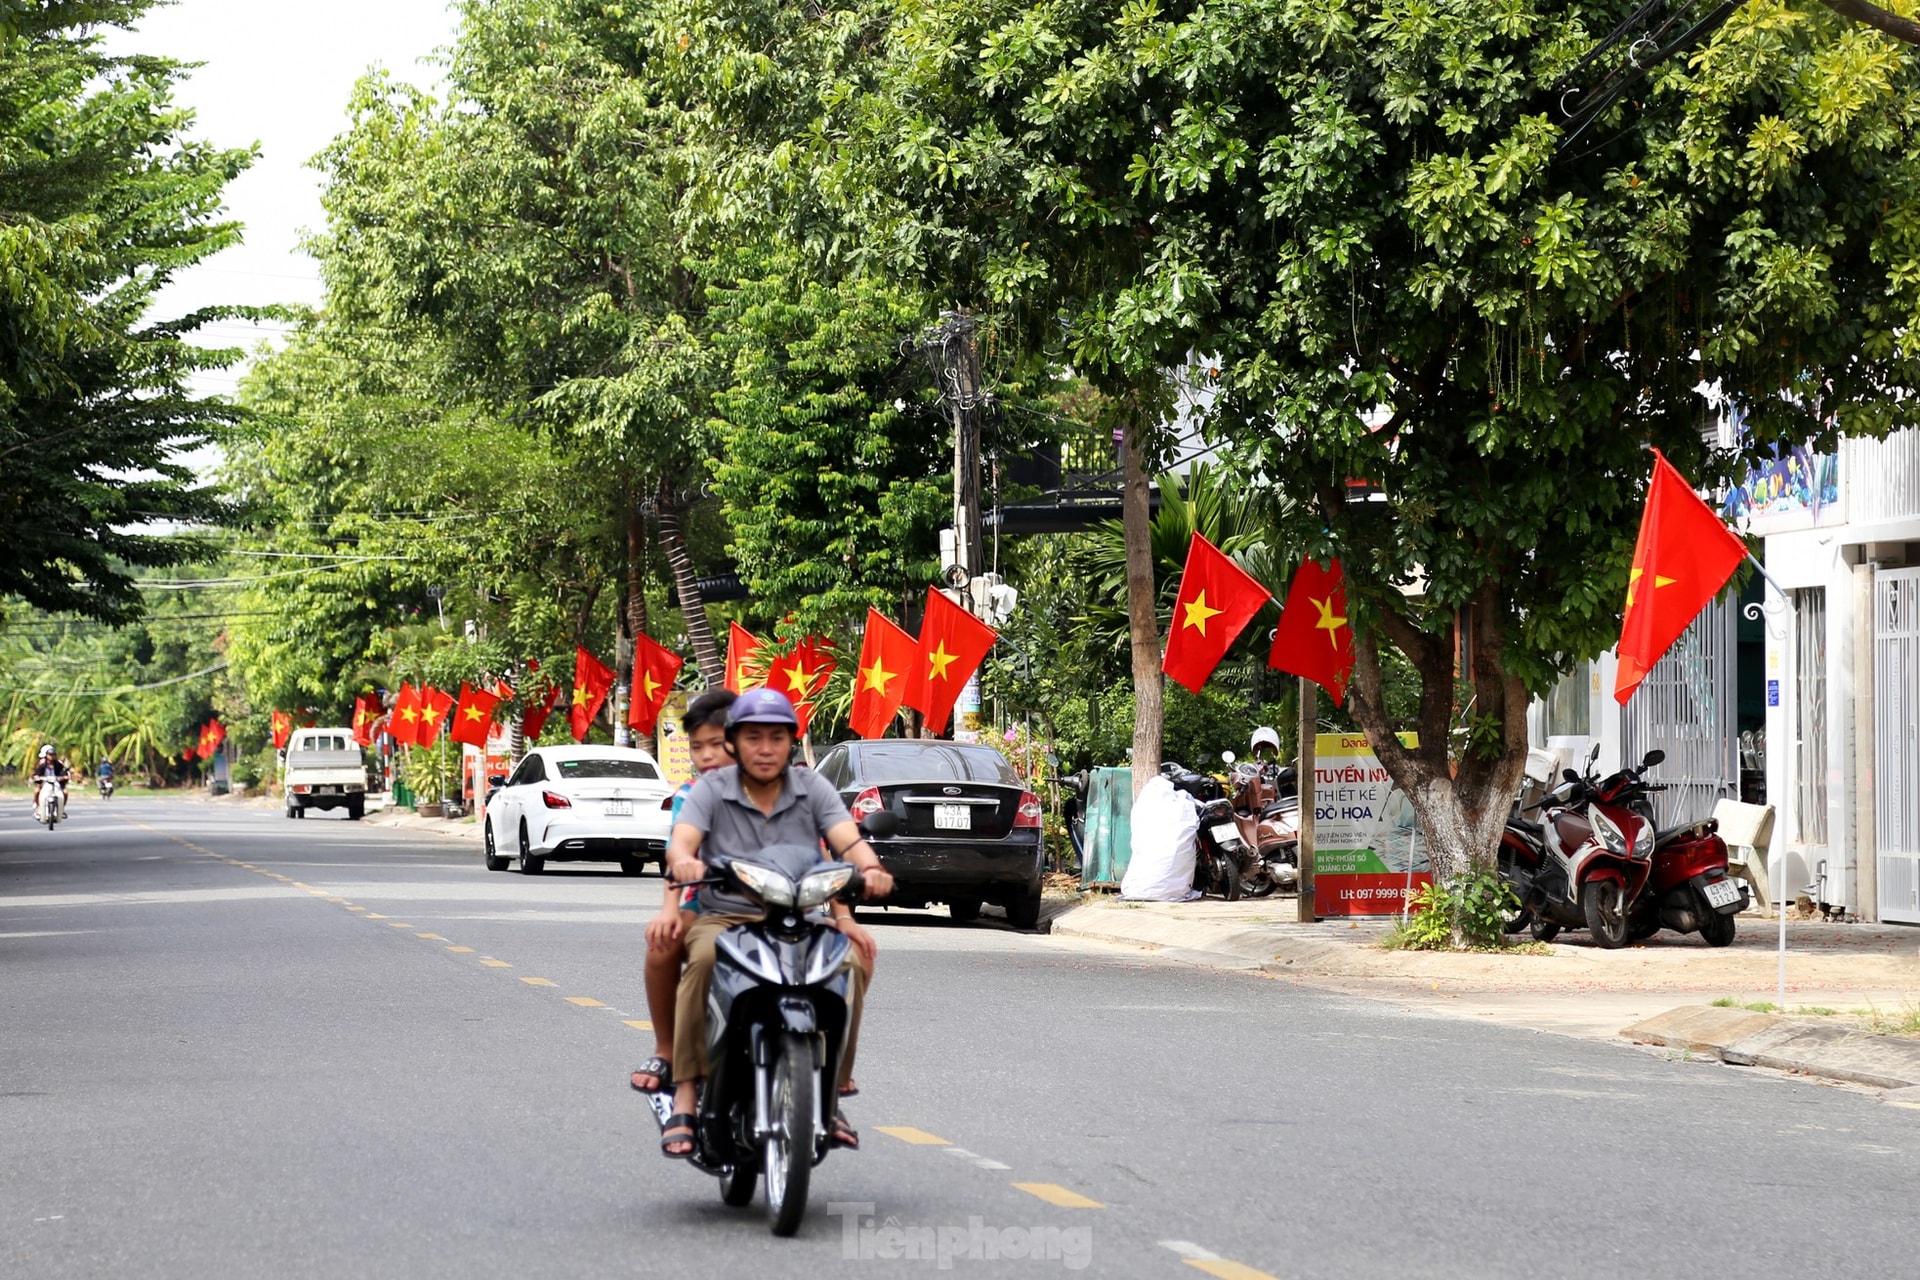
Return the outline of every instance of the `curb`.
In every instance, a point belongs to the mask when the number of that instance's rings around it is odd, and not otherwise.
[[[1270,930],[1259,928],[1226,928],[1220,925],[1177,920],[1110,907],[1075,906],[1052,919],[1052,934],[1141,947],[1155,954],[1216,967],[1260,970],[1274,973],[1345,977],[1407,976],[1378,956],[1346,942],[1332,943],[1303,938],[1276,938]]]
[[[1910,1091],[1906,1097],[1920,1099],[1920,1040],[1868,1032],[1807,1019],[1714,1006],[1683,1006],[1621,1030],[1620,1035],[1631,1040],[1712,1055],[1733,1066],[1755,1066],[1831,1079],[1883,1089]]]

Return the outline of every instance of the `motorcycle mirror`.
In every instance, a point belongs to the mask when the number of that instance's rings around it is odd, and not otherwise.
[[[1666,757],[1664,750],[1657,748],[1648,752],[1643,761],[1643,768],[1651,768],[1662,763]]]
[[[1225,764],[1230,766],[1235,763],[1237,757],[1233,751],[1228,750],[1221,753],[1221,759]]]
[[[1590,767],[1597,759],[1600,752],[1600,744],[1596,741],[1592,746],[1588,758],[1588,763]]]
[[[1571,768],[1563,769],[1563,781],[1570,783],[1577,783],[1581,781],[1580,775]]]
[[[870,838],[889,839],[898,834],[901,823],[898,815],[889,810],[881,810],[869,815],[860,822],[859,826],[862,833]]]

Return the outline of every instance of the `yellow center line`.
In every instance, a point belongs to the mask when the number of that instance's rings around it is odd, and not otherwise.
[[[430,940],[445,941],[444,937],[436,933],[426,932],[420,932],[415,935],[420,939]]]
[[[877,1131],[912,1145],[953,1146],[947,1140],[920,1129],[908,1126],[876,1126]]]
[[[642,1020],[624,1020],[624,1024],[637,1030],[646,1031],[653,1031],[653,1025],[650,1021]]]
[[[534,986],[544,986],[549,987],[557,985],[550,980],[539,977],[527,977],[523,976],[520,980],[524,983]]]
[[[410,929],[414,927],[410,923],[400,922],[390,922],[388,927],[399,929]]]
[[[352,912],[363,912],[367,910],[366,906],[353,905],[349,905],[346,909]]]
[[[483,966],[492,967],[513,967],[507,962],[489,958],[479,961]]]
[[[345,902],[345,899],[341,897],[329,897],[325,899],[330,903],[341,903]]]
[[[453,945],[448,947],[447,950],[452,953],[472,953],[474,949],[466,946]]]
[[[1278,1280],[1271,1274],[1225,1258],[1207,1259],[1187,1258],[1182,1260],[1189,1266],[1223,1280]]]
[[[384,915],[377,913],[373,913],[369,912],[364,918],[371,920],[376,920],[387,919]]]
[[[582,1007],[590,1007],[595,1008],[606,1007],[604,1003],[589,997],[566,997],[567,1002]]]
[[[1057,1207],[1076,1208],[1104,1208],[1105,1205],[1057,1184],[1047,1183],[1013,1182],[1012,1186]]]

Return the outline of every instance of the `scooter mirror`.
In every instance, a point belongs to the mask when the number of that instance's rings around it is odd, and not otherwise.
[[[1581,781],[1580,775],[1571,768],[1563,769],[1563,781],[1570,783],[1577,783]]]
[[[1665,752],[1660,749],[1655,749],[1648,752],[1643,761],[1643,768],[1652,768],[1662,763],[1666,757]]]
[[[1221,752],[1221,758],[1224,763],[1229,766],[1235,763],[1237,758],[1234,752],[1229,750]]]

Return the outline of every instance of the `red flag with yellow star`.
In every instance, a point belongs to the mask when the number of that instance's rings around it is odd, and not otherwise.
[[[484,748],[492,722],[494,709],[502,699],[494,693],[463,682],[461,692],[455,707],[447,732],[450,741]]]
[[[420,691],[404,680],[388,719],[388,733],[396,743],[404,745],[417,745],[422,718],[423,705]]]
[[[270,718],[270,730],[272,745],[277,751],[285,748],[289,740],[293,725],[292,718],[289,713],[277,709],[272,711]]]
[[[615,673],[582,647],[577,647],[575,670],[570,713],[570,726],[575,742],[584,741],[590,726],[615,681]]]
[[[1726,584],[1748,552],[1745,543],[1716,516],[1660,451],[1654,449],[1655,463],[1635,548],[1619,645],[1614,695],[1617,702],[1625,704],[1655,664]]]
[[[1311,558],[1302,562],[1293,579],[1269,657],[1268,666],[1315,681],[1329,692],[1337,705],[1342,704],[1354,662],[1352,630],[1347,620],[1343,569],[1337,558],[1324,568]]]
[[[881,738],[893,721],[906,694],[907,679],[919,656],[918,639],[870,607],[855,677],[854,693],[849,718],[849,727],[863,738]]]
[[[442,724],[455,704],[455,697],[431,686],[423,686],[420,690],[421,709],[419,726],[416,732],[416,745],[423,747],[431,746],[438,737]]]
[[[937,735],[946,729],[959,694],[999,637],[996,631],[977,619],[940,590],[930,587],[920,633],[918,653],[903,703],[923,713],[927,730]]]
[[[1197,694],[1245,627],[1271,598],[1270,592],[1197,531],[1193,535],[1171,618],[1162,671]]]
[[[737,694],[755,686],[747,671],[765,642],[747,630],[736,621],[731,621],[729,625],[728,646],[725,670],[725,688]]]
[[[629,725],[642,735],[653,735],[662,710],[684,663],[684,658],[644,634],[636,636],[633,663],[633,679],[629,711]]]
[[[835,661],[819,637],[809,636],[789,653],[773,660],[767,667],[766,687],[775,689],[785,695],[794,703],[801,735],[808,733],[815,698],[822,689],[835,666]]]
[[[363,747],[372,745],[374,725],[380,714],[380,701],[377,695],[358,695],[355,700],[351,724],[352,735],[356,743]]]
[[[536,704],[530,703],[523,717],[522,732],[526,740],[536,743],[559,697],[560,686],[549,683],[541,700]]]

